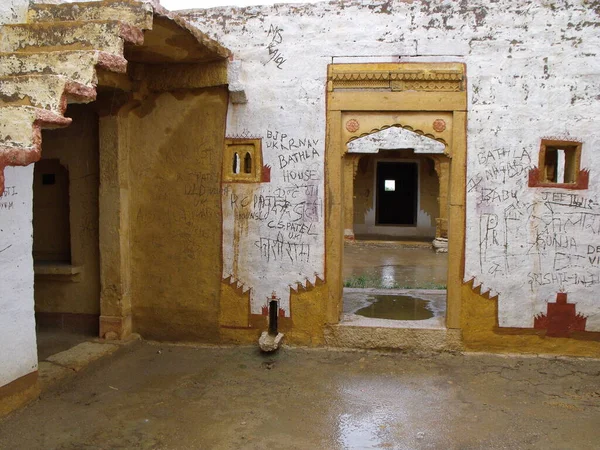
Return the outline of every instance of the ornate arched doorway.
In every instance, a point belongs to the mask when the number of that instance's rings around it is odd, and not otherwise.
[[[351,228],[354,175],[359,159],[350,152],[348,144],[358,138],[392,127],[400,127],[444,144],[443,158],[437,158],[436,167],[440,181],[440,213],[436,233],[447,235],[449,243],[449,259],[447,279],[447,304],[446,327],[460,329],[460,289],[464,273],[466,148],[466,111],[467,103],[464,65],[459,63],[403,63],[399,64],[330,64],[328,75],[326,171],[326,190],[328,197],[326,204],[327,231],[326,244],[326,275],[329,288],[328,303],[328,323],[338,323],[342,309],[342,265],[344,234]]]

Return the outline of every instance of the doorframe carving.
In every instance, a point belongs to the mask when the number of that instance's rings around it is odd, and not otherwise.
[[[400,126],[436,139],[446,144],[446,155],[450,160],[450,176],[448,202],[448,255],[446,327],[460,329],[461,301],[461,288],[464,276],[465,246],[466,150],[467,101],[465,64],[459,63],[397,63],[393,64],[332,64],[328,66],[326,124],[325,180],[326,194],[325,218],[326,276],[328,289],[327,306],[327,322],[333,324],[338,323],[341,317],[343,304],[344,200],[353,187],[353,165],[346,162],[347,142],[359,136],[369,134],[385,127]]]

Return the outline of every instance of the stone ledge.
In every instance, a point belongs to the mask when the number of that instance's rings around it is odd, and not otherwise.
[[[71,375],[75,373],[74,371],[68,368],[54,364],[50,362],[46,361],[41,361],[38,366],[40,387],[42,391],[45,391],[60,381]]]
[[[37,279],[50,279],[54,281],[72,281],[77,282],[81,280],[81,275],[83,272],[83,266],[76,266],[64,263],[34,263],[34,274]]]
[[[129,339],[120,341],[112,341],[108,343],[100,339],[95,340],[82,343],[70,349],[51,356],[46,360],[39,363],[39,384],[42,392],[50,389],[60,382],[72,377],[89,364],[105,356],[109,356],[122,347],[130,344],[139,340],[140,336],[136,334],[132,334]]]
[[[81,370],[90,363],[98,359],[113,353],[121,347],[119,345],[91,342],[83,342],[68,350],[56,354],[49,357],[46,361],[77,372]]]

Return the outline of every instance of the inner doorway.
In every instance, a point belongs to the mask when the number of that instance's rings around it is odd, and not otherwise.
[[[376,194],[377,200],[376,211],[377,225],[416,225],[418,196],[418,168],[417,163],[411,162],[378,162],[376,180],[377,190]]]
[[[376,140],[379,147],[374,152],[345,154],[347,164],[353,159],[358,163],[353,176],[352,239],[346,239],[344,247],[343,269],[344,289],[343,293],[344,323],[381,325],[400,328],[445,328],[447,253],[437,253],[431,243],[436,237],[436,223],[445,205],[440,203],[440,181],[435,169],[435,158],[445,158],[443,152],[446,146],[437,147],[441,154],[424,153],[432,150],[418,145],[420,140],[429,141],[430,137],[414,136],[413,132],[401,129],[386,133],[379,133],[361,138],[356,141]],[[423,314],[412,314],[420,304]],[[415,148],[402,148],[410,144]]]

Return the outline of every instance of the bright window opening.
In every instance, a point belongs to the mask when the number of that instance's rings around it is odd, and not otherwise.
[[[240,171],[240,159],[238,153],[234,153],[233,162],[233,166],[232,168],[233,174],[238,174]]]
[[[561,184],[568,184],[577,183],[577,179],[580,170],[581,144],[575,143],[566,143],[547,141],[542,141],[542,145],[540,157],[540,167],[542,170],[543,182]]]
[[[384,190],[387,192],[394,192],[395,190],[395,180],[385,180],[384,183]]]

